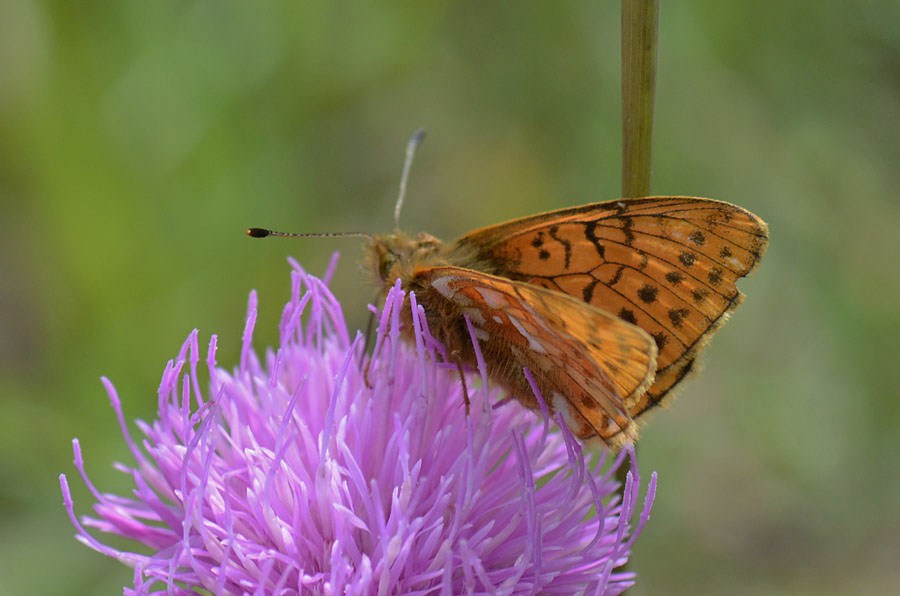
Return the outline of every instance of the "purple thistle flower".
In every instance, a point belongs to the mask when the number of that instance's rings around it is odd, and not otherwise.
[[[638,503],[639,477],[632,451],[622,451],[604,471],[602,455],[595,466],[563,424],[551,433],[546,412],[542,420],[514,403],[498,405],[499,392],[488,387],[485,366],[467,379],[472,409],[467,418],[458,373],[437,362],[442,348],[429,334],[422,308],[395,286],[381,311],[374,356],[365,377],[361,365],[364,344],[359,334],[351,341],[339,305],[325,284],[292,262],[292,295],[281,316],[279,349],[267,351],[262,363],[251,347],[257,304],[255,292],[250,297],[239,367],[231,374],[215,365],[216,337],[211,338],[205,362],[210,377],[208,393],[202,392],[198,372],[201,357],[196,329],[165,368],[159,388],[158,419],[136,424],[145,437],[140,446],[130,435],[117,393],[107,378],[103,380],[136,466],[116,466],[134,479],[132,497],[100,493],[88,478],[77,439],[73,441],[76,467],[94,497],[94,515],[77,518],[65,475],[59,475],[64,503],[81,542],[134,568],[134,587],[124,589],[124,595],[271,594],[620,594],[634,582],[634,573],[614,571],[626,562],[633,542],[649,516],[657,481],[653,474],[636,528],[629,525]],[[121,551],[105,545],[88,533],[88,528],[128,537],[146,546],[149,554]],[[399,342],[400,308],[414,308],[415,349]],[[630,469],[621,498],[613,473],[630,456]]]

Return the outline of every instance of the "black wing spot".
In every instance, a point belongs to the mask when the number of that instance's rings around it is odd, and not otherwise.
[[[637,293],[638,297],[644,302],[649,304],[655,302],[658,292],[658,288],[650,284],[646,284],[640,288]]]
[[[537,233],[531,242],[531,245],[536,248],[541,248],[544,243],[543,234],[542,231]]]
[[[726,246],[725,246],[721,249],[720,253],[720,257],[725,258],[729,258],[733,256],[730,247]]]
[[[587,303],[591,302],[596,285],[599,283],[599,280],[594,279],[594,280],[583,288],[583,300]]]
[[[687,309],[671,309],[668,311],[668,315],[674,327],[679,328],[682,326],[684,318],[690,313]]]
[[[565,269],[569,269],[570,265],[572,250],[571,242],[567,239],[558,237],[559,226],[552,226],[549,230],[549,234],[552,239],[558,242],[563,246],[565,255]]]
[[[622,219],[622,230],[625,235],[625,245],[632,246],[635,238],[634,234],[632,230],[634,223],[632,217],[626,217]]]
[[[543,249],[541,249],[538,255],[541,260],[545,260],[549,259],[550,255],[550,254],[547,250]]]
[[[594,245],[597,252],[601,259],[605,260],[605,247],[600,242],[600,238],[596,234],[596,229],[599,224],[595,221],[591,221],[586,224],[585,233],[585,237]]]
[[[692,296],[695,302],[698,303],[702,303],[709,294],[709,291],[703,288],[697,288],[692,291]]]
[[[611,287],[617,284],[620,280],[625,269],[625,266],[620,266],[616,271],[614,277],[606,284]]]
[[[679,272],[674,270],[667,273],[665,277],[668,282],[674,285],[678,285],[680,283],[684,280],[684,276]]]
[[[698,246],[702,246],[705,242],[706,238],[702,231],[698,230],[693,231],[688,237],[694,244]]]
[[[696,260],[696,254],[691,252],[685,251],[680,254],[678,258],[681,263],[686,266],[692,266]]]
[[[631,309],[622,308],[618,314],[619,318],[629,323],[634,324],[638,324],[636,319],[635,314]]]
[[[712,285],[718,285],[722,280],[723,271],[720,267],[715,267],[708,273],[708,277],[709,281]]]
[[[659,332],[651,334],[657,346],[659,353],[663,350],[665,346],[668,342],[668,336],[663,332]]]

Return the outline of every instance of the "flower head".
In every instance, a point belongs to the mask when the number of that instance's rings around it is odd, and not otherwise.
[[[627,456],[623,450],[611,465],[593,464],[563,423],[551,433],[546,413],[542,420],[512,402],[498,405],[499,393],[488,386],[484,365],[466,380],[472,405],[467,416],[458,372],[441,364],[441,346],[430,336],[422,308],[396,288],[390,292],[380,316],[374,355],[366,369],[361,335],[350,339],[339,304],[323,283],[293,263],[292,294],[280,322],[280,345],[260,359],[251,347],[258,300],[251,292],[239,367],[230,373],[215,365],[216,337],[212,337],[206,354],[209,390],[201,390],[198,333],[192,332],[176,357],[166,365],[159,388],[158,418],[151,423],[136,422],[144,437],[140,448],[129,432],[117,394],[108,379],[103,381],[136,464],[119,468],[133,478],[134,490],[128,497],[98,492],[87,476],[77,439],[73,441],[76,467],[95,498],[94,515],[77,518],[64,474],[60,478],[65,504],[81,542],[134,568],[134,586],[124,594],[592,594],[619,594],[634,582],[632,573],[614,571],[626,562],[632,543],[648,517],[656,485],[652,477],[637,528],[629,527],[638,502],[639,480],[634,456],[622,498],[612,474]],[[112,549],[91,536],[87,528],[128,537],[145,546],[146,554]],[[414,309],[415,347],[399,342],[401,308]]]

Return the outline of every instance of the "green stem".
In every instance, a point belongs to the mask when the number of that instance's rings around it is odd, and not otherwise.
[[[651,164],[653,117],[657,55],[658,23],[658,0],[622,0],[622,25],[621,40],[622,62],[622,118],[623,126],[622,149],[622,196],[626,198],[649,196],[651,185]]]
[[[622,69],[622,198],[644,197],[651,195],[651,167],[653,116],[657,57],[658,22],[658,0],[622,0],[621,33]],[[624,461],[616,475],[624,490],[625,482],[629,467]],[[630,560],[620,571],[634,569]]]

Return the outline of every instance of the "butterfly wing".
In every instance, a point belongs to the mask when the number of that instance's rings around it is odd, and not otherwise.
[[[425,306],[431,328],[442,334],[441,340],[466,363],[475,364],[468,333],[461,324],[463,314],[470,319],[484,354],[491,378],[505,386],[521,401],[536,409],[538,405],[522,373],[523,365],[530,369],[543,396],[554,411],[561,411],[573,432],[582,439],[597,435],[604,440],[623,433],[630,438],[634,429],[627,408],[636,403],[652,381],[655,368],[656,344],[646,332],[582,301],[561,293],[460,267],[433,267],[418,270],[410,287]]]
[[[536,215],[475,231],[457,240],[456,249],[492,274],[537,285],[575,297],[643,328],[653,337],[658,348],[656,380],[639,403],[630,409],[634,418],[658,403],[691,369],[697,352],[743,298],[734,283],[756,267],[768,243],[767,224],[748,211],[724,202],[692,197],[649,197],[594,204]]]

